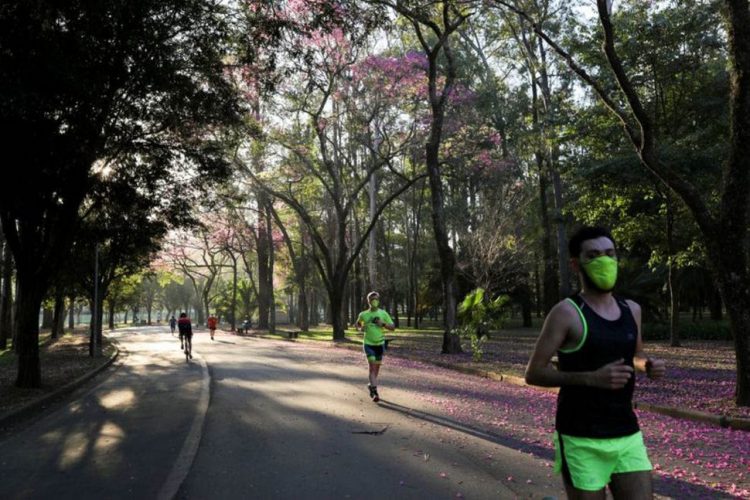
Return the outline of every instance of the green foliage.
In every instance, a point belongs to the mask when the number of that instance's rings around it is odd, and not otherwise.
[[[483,343],[489,336],[490,330],[496,330],[501,328],[509,312],[507,308],[510,298],[506,295],[500,295],[492,301],[486,296],[484,288],[476,288],[466,295],[458,308],[458,316],[459,323],[458,332],[461,336],[470,338],[473,358],[476,361],[481,361],[483,353]]]

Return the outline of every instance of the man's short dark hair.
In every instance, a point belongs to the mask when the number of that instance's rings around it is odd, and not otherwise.
[[[609,230],[606,228],[599,226],[583,226],[572,235],[569,241],[568,248],[570,257],[577,258],[580,256],[583,241],[594,239],[601,237],[605,237],[611,240],[616,248],[616,243]]]
[[[374,291],[372,291],[367,294],[367,299],[368,301],[372,299],[370,298],[376,297],[379,299],[380,296],[378,292]]]

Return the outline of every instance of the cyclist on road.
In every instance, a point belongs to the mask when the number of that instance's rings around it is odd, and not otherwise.
[[[186,360],[192,359],[192,337],[193,335],[191,322],[186,313],[182,312],[178,321],[177,322],[181,344],[181,349],[185,352]]]

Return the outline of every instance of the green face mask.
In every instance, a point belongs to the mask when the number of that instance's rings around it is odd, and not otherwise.
[[[378,299],[374,299],[370,301],[371,306],[375,308],[377,308],[379,305],[379,301]]]
[[[596,287],[603,291],[609,291],[613,289],[617,279],[618,265],[617,259],[604,255],[593,259],[586,263],[581,265],[585,273],[590,279]]]

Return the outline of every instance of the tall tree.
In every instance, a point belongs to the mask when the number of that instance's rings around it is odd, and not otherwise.
[[[234,115],[232,91],[223,78],[222,42],[227,32],[223,6],[211,0],[163,0],[91,2],[17,1],[5,2],[0,12],[0,119],[6,132],[2,136],[5,166],[1,173],[0,220],[17,265],[19,362],[16,384],[21,387],[39,387],[41,383],[37,314],[51,278],[66,255],[79,221],[79,207],[90,190],[97,162],[136,152],[140,165],[161,167],[151,171],[163,179],[172,176],[168,166],[174,161],[197,165],[204,173],[224,167],[216,147],[211,145],[204,128],[221,124]]]
[[[589,85],[604,104],[620,121],[625,134],[635,150],[641,164],[674,192],[688,206],[700,229],[714,275],[729,315],[734,341],[737,370],[735,399],[738,405],[750,406],[750,303],[750,250],[747,245],[747,221],[750,202],[750,81],[750,6],[747,0],[722,0],[726,34],[730,81],[729,103],[730,121],[728,133],[729,141],[729,153],[722,170],[722,182],[715,202],[704,194],[704,189],[682,174],[678,166],[667,161],[660,155],[658,139],[652,116],[648,112],[618,52],[610,0],[597,0],[597,12],[603,40],[602,47],[608,65],[621,93],[616,96],[591,75],[527,13],[508,2],[494,0],[499,4],[511,9],[527,19],[539,35]],[[620,97],[625,101],[624,107],[620,105]]]
[[[446,108],[454,86],[456,75],[456,68],[451,46],[451,37],[470,15],[459,2],[450,1],[438,2],[395,2],[378,0],[374,3],[386,5],[409,21],[412,25],[421,46],[427,58],[428,96],[431,115],[429,134],[425,147],[425,159],[430,186],[433,230],[440,260],[443,291],[444,331],[442,353],[457,353],[462,351],[459,337],[456,331],[457,288],[456,283],[456,256],[451,246],[445,218],[443,178],[441,171],[440,152]]]

